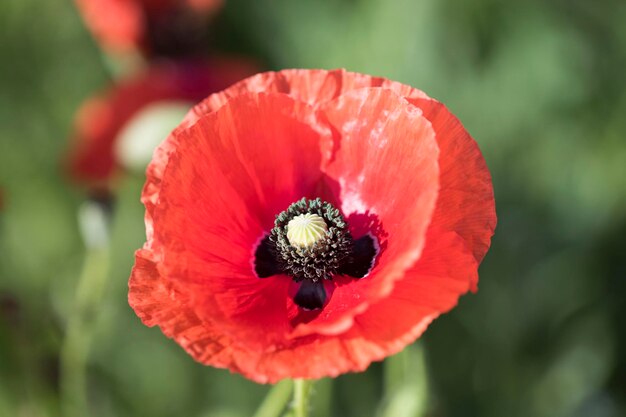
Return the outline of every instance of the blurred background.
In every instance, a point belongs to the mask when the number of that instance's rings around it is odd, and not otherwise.
[[[448,105],[479,143],[493,176],[499,222],[491,249],[481,267],[479,292],[462,297],[459,306],[433,323],[423,337],[400,356],[371,366],[367,372],[320,381],[312,397],[312,416],[467,416],[626,417],[626,4],[623,0],[566,0],[512,2],[503,0],[317,0],[230,0],[179,13],[182,21],[162,21],[169,13],[150,15],[148,33],[121,45],[88,29],[82,16],[100,16],[70,1],[3,0],[0,4],[0,417],[64,416],[59,377],[63,363],[66,329],[85,329],[72,343],[87,366],[85,388],[92,416],[251,417],[269,389],[222,370],[200,366],[157,330],[144,327],[127,304],[127,282],[135,251],[145,240],[140,192],[144,179],[142,171],[117,170],[114,179],[67,168],[81,128],[76,115],[86,99],[103,94],[148,67],[175,59],[178,52],[189,47],[189,56],[245,60],[247,71],[296,67],[346,69],[382,76],[418,87]],[[110,252],[82,238],[78,215],[93,217],[84,201],[93,196],[115,203],[110,228]],[[76,298],[80,280],[105,255],[110,263],[96,288]],[[176,42],[154,38],[155,28],[171,30]],[[177,37],[181,29],[199,28],[191,39]],[[88,312],[80,323],[72,322],[76,307]],[[122,26],[123,18],[115,15],[110,24]],[[226,78],[234,74],[225,63]],[[191,26],[184,16],[195,16]]]

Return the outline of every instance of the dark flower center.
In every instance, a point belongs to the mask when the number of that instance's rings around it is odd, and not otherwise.
[[[274,227],[269,234],[263,238],[255,251],[255,271],[259,277],[263,278],[278,274],[290,275],[300,286],[293,300],[301,307],[310,310],[321,308],[326,300],[326,292],[323,284],[323,280],[332,280],[334,275],[346,275],[356,278],[361,278],[367,275],[372,267],[377,253],[377,243],[374,237],[369,234],[354,240],[348,228],[348,224],[337,208],[319,199],[311,200],[304,198],[292,204],[284,211],[277,215]]]

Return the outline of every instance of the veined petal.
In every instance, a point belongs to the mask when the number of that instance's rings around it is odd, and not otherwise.
[[[275,343],[285,338],[289,326],[286,311],[287,288],[290,280],[262,280],[255,276],[252,266],[252,255],[259,238],[272,227],[275,214],[303,196],[313,196],[322,174],[320,170],[323,160],[319,142],[330,141],[330,130],[318,120],[315,109],[282,94],[248,94],[234,98],[216,112],[206,115],[189,128],[175,132],[179,146],[170,155],[160,183],[158,198],[151,212],[152,232],[149,247],[162,254],[161,272],[169,279],[196,285],[194,299],[199,316],[207,320],[222,318],[222,329],[233,334],[250,336],[242,339],[252,348],[252,344]]]
[[[325,185],[330,195],[328,199],[338,202],[356,238],[370,232],[377,238],[380,249],[374,268],[368,276],[359,280],[336,278],[337,285],[325,308],[316,318],[299,326],[295,331],[295,335],[315,333],[334,333],[344,331],[350,325],[354,315],[365,311],[369,304],[385,296],[392,290],[394,281],[402,277],[405,271],[415,263],[424,247],[426,231],[437,199],[438,183],[438,151],[434,133],[429,122],[422,116],[421,111],[392,91],[378,88],[366,88],[350,91],[323,106],[324,114],[340,139],[334,156],[325,169]]]

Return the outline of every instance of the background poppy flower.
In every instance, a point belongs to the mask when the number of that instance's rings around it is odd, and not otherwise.
[[[365,369],[370,363],[397,352],[420,335],[434,318],[453,307],[461,294],[477,288],[477,268],[489,246],[496,221],[491,179],[480,150],[457,119],[440,103],[413,88],[381,78],[337,70],[288,70],[256,75],[211,96],[192,109],[184,121],[155,152],[141,199],[146,206],[147,243],[138,251],[130,280],[129,302],[146,326],[157,325],[201,363],[227,368],[259,382],[274,382],[284,378],[316,378]],[[310,311],[297,306],[293,296],[299,285],[283,274],[261,279],[254,274],[254,254],[260,240],[273,228],[275,216],[300,197],[324,199],[340,209],[353,236],[373,235],[381,247],[370,274],[360,279],[339,275],[322,283],[328,296],[322,308]]]
[[[129,53],[137,50],[149,55],[166,55],[172,53],[188,52],[188,48],[203,48],[202,34],[205,32],[209,17],[221,7],[222,0],[75,0],[87,26],[104,50],[114,53]]]
[[[256,68],[249,60],[226,59],[214,59],[210,61],[173,63],[167,62],[152,66],[143,71],[117,83],[106,91],[86,101],[78,111],[75,123],[75,131],[68,157],[68,163],[71,176],[77,181],[92,184],[103,184],[110,181],[121,164],[120,157],[120,143],[121,135],[138,115],[150,108],[158,110],[159,106],[167,111],[177,107],[188,109],[208,94],[222,89],[255,72]],[[160,141],[161,136],[156,138],[157,143],[147,143],[149,156],[152,150]],[[179,119],[172,124],[162,127],[168,131],[177,125]],[[154,140],[149,131],[144,139],[149,142]]]

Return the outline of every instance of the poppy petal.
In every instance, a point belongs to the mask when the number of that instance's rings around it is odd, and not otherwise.
[[[206,320],[221,317],[233,333],[252,331],[258,335],[254,343],[274,343],[285,338],[285,329],[288,325],[285,300],[290,279],[277,277],[261,280],[255,276],[251,262],[257,241],[272,226],[276,214],[303,196],[312,196],[321,176],[322,155],[319,144],[331,140],[329,128],[317,120],[316,110],[283,94],[249,94],[234,98],[216,112],[206,115],[189,128],[175,132],[178,143],[185,143],[169,154],[158,193],[158,199],[150,214],[152,224],[152,248],[163,253],[161,268],[163,274],[171,279],[200,286],[195,296],[199,315]]]
[[[429,239],[420,259],[415,267],[410,270],[404,278],[396,282],[391,295],[370,306],[364,313],[356,316],[350,329],[340,335],[331,336],[311,335],[295,339],[291,348],[271,354],[259,354],[248,359],[256,361],[254,368],[247,368],[248,378],[257,379],[261,374],[266,382],[274,382],[285,377],[318,378],[324,376],[334,376],[349,371],[363,370],[373,361],[380,360],[399,351],[420,336],[435,318],[456,305],[459,294],[467,292],[476,273],[477,262],[467,249],[462,238],[454,233],[436,231],[437,241]]]
[[[189,353],[198,360],[203,361],[210,360],[216,366],[225,366],[230,363],[229,345],[221,343],[219,334],[212,332],[193,310],[189,292],[178,286],[174,282],[163,279],[158,271],[159,259],[151,250],[141,249],[136,252],[135,262],[129,282],[129,303],[145,325],[150,326],[158,325],[166,336],[174,339]]]
[[[391,82],[381,77],[373,77],[368,75],[350,72],[343,69],[328,70],[315,70],[290,69],[277,72],[266,72],[247,78],[220,92],[211,95],[192,109],[187,119],[191,121],[198,117],[216,110],[233,97],[250,92],[271,92],[287,94],[297,100],[316,106],[336,98],[349,91],[370,87],[383,87],[392,89],[402,96],[410,94],[415,98],[428,98],[428,96],[419,90],[399,83]]]
[[[408,271],[404,277],[396,282],[393,290],[389,296],[370,306],[367,311],[355,318],[355,325],[350,331],[358,331],[362,336],[391,349],[390,355],[421,335],[416,331],[416,326],[423,331],[421,324],[427,318],[431,320],[440,314],[446,312],[456,305],[459,295],[466,293],[477,278],[477,262],[461,237],[455,233],[430,230],[427,238],[428,243],[416,265]]]
[[[419,110],[391,90],[366,88],[350,91],[323,106],[324,114],[340,138],[339,148],[325,169],[327,187],[332,194],[331,199],[339,202],[355,236],[373,233],[379,241],[381,249],[376,266],[369,276],[359,280],[336,279],[338,285],[321,314],[309,322],[298,326],[294,334],[300,336],[312,333],[330,334],[345,330],[350,324],[353,316],[364,311],[369,303],[387,295],[392,289],[394,280],[401,278],[407,268],[411,267],[419,257],[425,241],[425,235],[437,199],[438,182],[437,147],[433,130]],[[374,218],[382,230],[356,230],[361,225],[350,221],[356,214]],[[395,237],[387,240],[386,235]]]
[[[409,101],[424,111],[424,115],[431,123],[436,133],[440,154],[439,160],[441,189],[432,222],[433,227],[453,231],[463,238],[478,262],[482,261],[490,245],[491,236],[493,236],[496,224],[495,202],[491,177],[485,161],[478,146],[457,118],[442,104],[433,99],[409,99]],[[474,291],[478,281],[473,284]]]
[[[437,228],[454,231],[460,235],[471,249],[477,261],[481,261],[489,248],[496,224],[495,202],[491,176],[485,161],[477,144],[460,122],[443,104],[429,97],[420,90],[394,81],[384,80],[380,87],[391,89],[404,97],[411,103],[422,110],[424,116],[430,121],[435,132],[440,152],[439,160],[440,172],[440,188],[436,211],[433,216],[432,225]],[[472,284],[472,290],[476,291],[477,281]]]
[[[260,383],[274,383],[285,378],[320,378],[324,376],[336,376],[344,372],[364,370],[373,360],[379,360],[388,355],[389,351],[379,347],[379,341],[372,342],[356,332],[344,339],[331,336],[310,336],[296,339],[288,348],[278,347],[270,352],[252,349],[241,345],[241,341],[246,335],[242,334],[235,338],[224,333],[221,322],[208,319],[200,319],[194,308],[195,304],[189,287],[178,286],[175,282],[164,280],[158,271],[158,260],[152,252],[144,249],[137,251],[136,260],[129,283],[129,303],[146,326],[158,325],[166,336],[175,340],[197,361],[217,367],[226,367]],[[421,323],[415,332],[421,333],[428,323]]]

